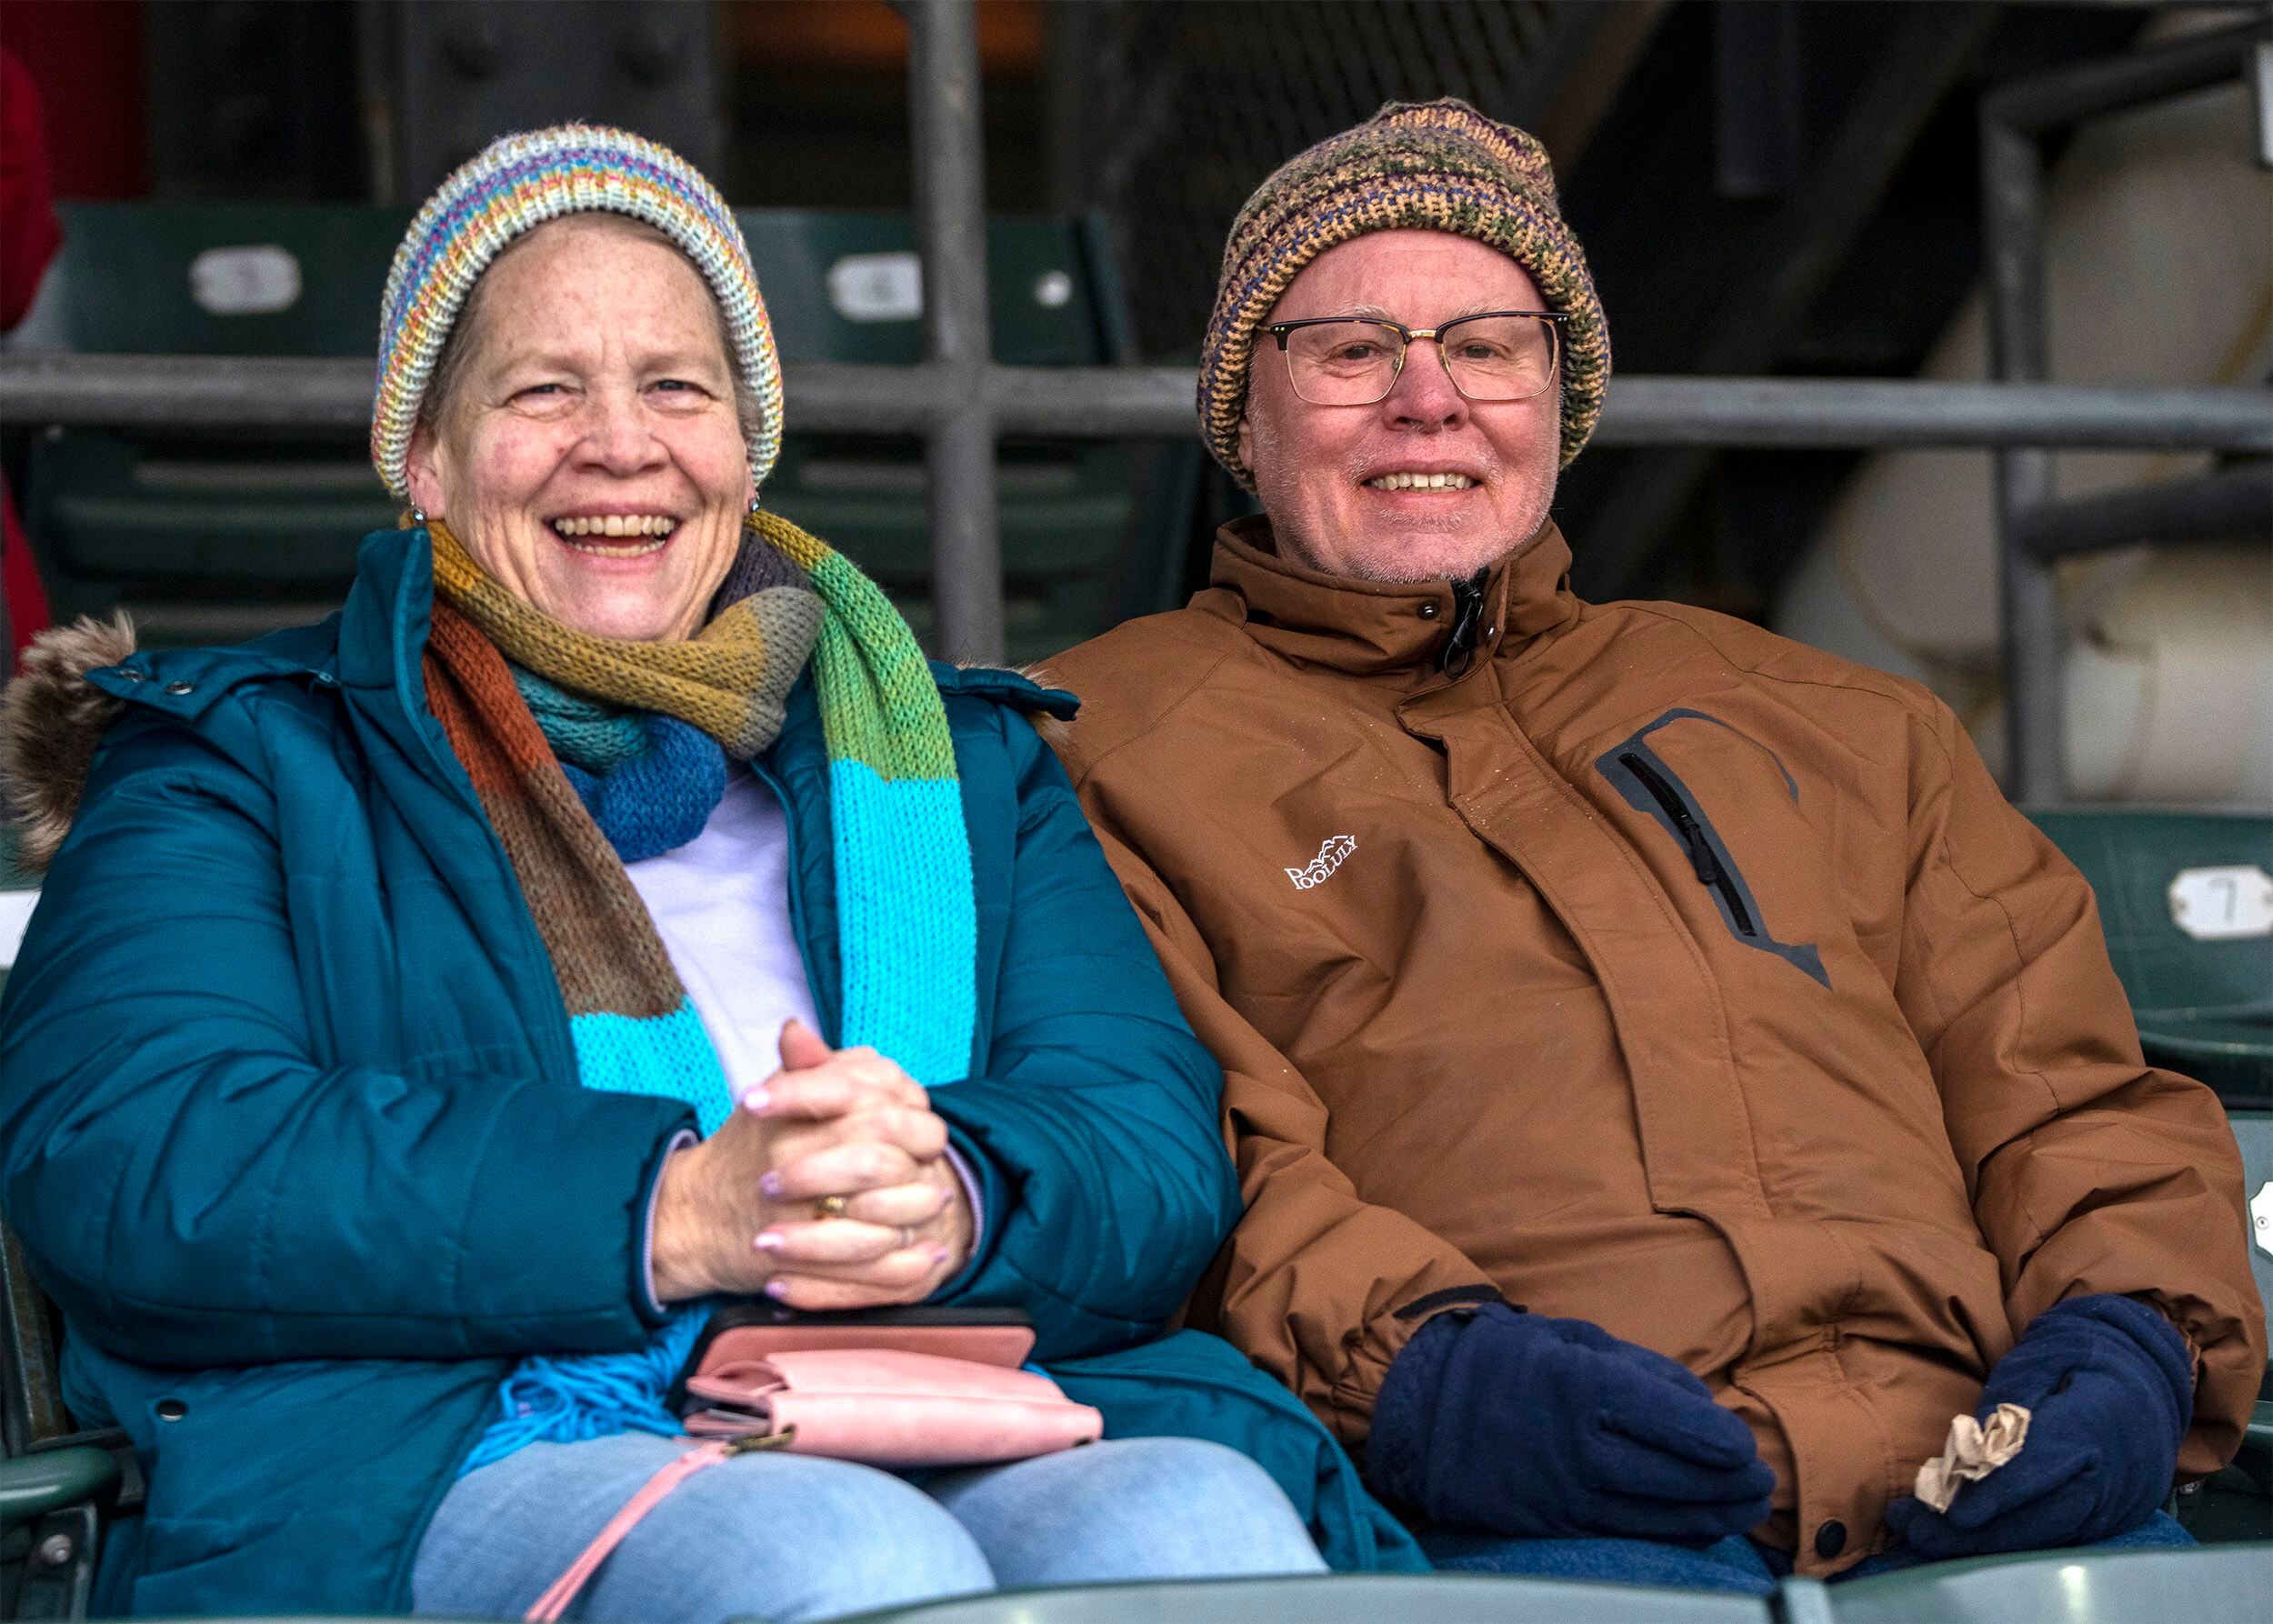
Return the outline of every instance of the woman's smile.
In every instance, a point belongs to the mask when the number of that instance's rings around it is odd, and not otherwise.
[[[609,513],[557,516],[549,522],[553,530],[572,548],[598,556],[645,556],[662,550],[680,522],[675,515],[650,513]]]

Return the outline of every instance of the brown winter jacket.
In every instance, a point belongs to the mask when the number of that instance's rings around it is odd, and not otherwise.
[[[1671,604],[1584,605],[1567,590],[1568,547],[1550,525],[1491,576],[1464,675],[1438,670],[1457,605],[1446,583],[1387,586],[1324,576],[1276,557],[1260,519],[1219,539],[1211,587],[1183,610],[1131,623],[1050,664],[1086,705],[1058,749],[1198,1031],[1227,1068],[1226,1115],[1250,1209],[1193,1310],[1300,1394],[1348,1443],[1361,1445],[1385,1368],[1423,1318],[1486,1282],[1537,1312],[1581,1318],[1681,1359],[1752,1426],[1779,1485],[1767,1536],[1813,1572],[1834,1571],[1882,1547],[1881,1519],[2030,1318],[2068,1295],[2136,1293],[2162,1307],[2198,1350],[2198,1401],[2180,1470],[2206,1474],[2234,1453],[2266,1358],[2263,1318],[2245,1251],[2239,1158],[2217,1099],[2198,1083],[2145,1065],[2085,880],[2001,796],[1949,710],[1918,687],[1705,611]]]

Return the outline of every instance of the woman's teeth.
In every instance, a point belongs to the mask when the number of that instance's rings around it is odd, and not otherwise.
[[[610,515],[602,516],[563,517],[551,522],[556,533],[575,548],[590,553],[616,556],[637,556],[659,550],[667,541],[678,521],[666,515]],[[597,538],[604,542],[628,542],[633,545],[591,545],[585,537]]]
[[[1455,473],[1415,473],[1398,472],[1377,476],[1366,482],[1370,487],[1384,490],[1421,489],[1461,490],[1468,488],[1476,482],[1468,476]]]

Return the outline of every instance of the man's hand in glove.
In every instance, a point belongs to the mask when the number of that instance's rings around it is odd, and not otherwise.
[[[1751,1529],[1768,1515],[1773,1479],[1745,1422],[1715,1403],[1705,1385],[1677,1361],[1611,1336],[1588,1322],[1534,1316],[1503,1304],[1487,1304],[1471,1314],[1441,1313],[1417,1332],[1391,1366],[1376,1405],[1366,1473],[1378,1492],[1443,1524],[1484,1529],[1512,1537],[1623,1537],[1702,1544]]]
[[[1989,1374],[1976,1415],[1987,1418],[2000,1402],[2024,1406],[2032,1412],[2025,1441],[2016,1458],[1980,1480],[1962,1485],[1947,1513],[1937,1513],[1912,1498],[1897,1500],[1887,1509],[1887,1525],[1919,1555],[1930,1559],[2095,1543],[2139,1526],[2158,1508],[2171,1489],[2177,1450],[2192,1418],[2193,1362],[2183,1338],[2155,1308],[2125,1296],[2098,1295],[2068,1299],[2040,1314]]]

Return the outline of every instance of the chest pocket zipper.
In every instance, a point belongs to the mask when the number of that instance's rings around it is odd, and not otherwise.
[[[1646,744],[1649,735],[1677,721],[1697,721],[1721,727],[1728,726],[1704,713],[1684,708],[1667,712],[1597,758],[1595,765],[1630,807],[1646,814],[1680,843],[1697,880],[1712,893],[1717,912],[1737,941],[1780,957],[1827,988],[1831,985],[1818,949],[1814,944],[1781,942],[1769,931],[1758,903],[1687,786]],[[1786,772],[1786,787],[1797,792]]]
[[[1713,850],[1705,830],[1682,797],[1636,751],[1626,751],[1617,757],[1664,810],[1687,848],[1698,882],[1715,889],[1723,901],[1736,934],[1749,938],[1759,934],[1737,887]]]

